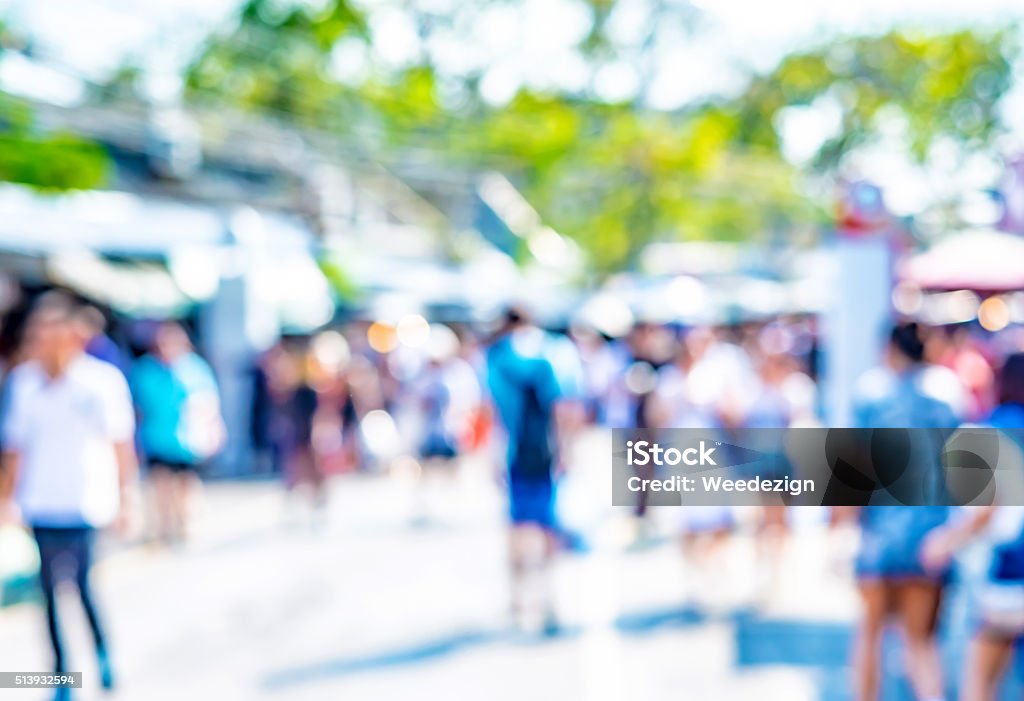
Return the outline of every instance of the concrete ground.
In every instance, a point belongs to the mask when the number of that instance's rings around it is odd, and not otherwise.
[[[800,515],[776,576],[766,575],[750,538],[737,537],[703,574],[686,567],[672,532],[674,514],[656,513],[657,526],[641,546],[626,547],[622,514],[612,514],[591,535],[589,545],[561,558],[555,584],[562,629],[551,638],[517,631],[508,621],[503,506],[500,490],[483,470],[474,470],[456,482],[435,485],[424,502],[411,483],[384,477],[345,477],[334,480],[327,523],[318,527],[272,483],[218,483],[205,488],[193,541],[178,550],[107,543],[95,579],[108,619],[122,684],[116,694],[104,697],[97,691],[82,616],[72,597],[64,599],[68,640],[76,670],[84,671],[87,683],[77,699],[171,700],[352,699],[652,699],[834,701],[849,698],[847,652],[857,608],[855,593],[814,513]],[[41,610],[26,602],[0,610],[0,670],[41,671],[49,668]],[[888,654],[885,698],[910,699],[899,673],[894,641]],[[951,671],[962,653],[964,623],[951,623],[947,637]],[[52,692],[0,690],[0,699],[43,700]],[[431,517],[422,524],[421,505]]]

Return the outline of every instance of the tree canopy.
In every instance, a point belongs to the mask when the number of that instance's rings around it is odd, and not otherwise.
[[[108,167],[108,158],[100,146],[68,133],[39,134],[35,128],[32,109],[23,101],[0,90],[0,180],[20,183],[44,190],[88,189],[98,187],[105,183]],[[0,56],[9,47],[21,40],[0,22]]]
[[[413,153],[440,171],[453,167],[470,173],[498,169],[512,179],[551,226],[578,241],[600,273],[627,267],[648,242],[659,240],[737,240],[817,231],[829,218],[829,183],[846,173],[857,154],[899,135],[901,152],[926,168],[938,146],[952,144],[963,153],[995,153],[1004,127],[1000,102],[1012,85],[1018,37],[1015,28],[943,31],[899,29],[872,36],[824,37],[820,44],[783,56],[769,71],[748,71],[742,83],[669,110],[653,108],[648,83],[665,45],[695,39],[702,30],[701,12],[683,0],[650,0],[636,30],[626,39],[613,27],[627,0],[578,0],[570,5],[587,20],[569,49],[583,76],[573,87],[524,81],[507,99],[494,100],[485,87],[492,67],[486,54],[453,60],[451,49],[473,41],[482,16],[526,8],[526,0],[484,0],[475,3],[417,0],[369,3],[358,0],[246,0],[231,23],[209,35],[185,71],[186,97],[191,103],[236,108],[335,135],[345,149],[398,167]],[[37,137],[7,102],[0,102],[5,136],[18,146],[0,150],[0,177],[48,186],[79,187],[103,177],[94,148],[65,136]],[[608,66],[627,67],[639,82],[626,97],[609,98],[598,85]],[[795,115],[809,116],[823,126],[817,139],[786,126]],[[406,35],[381,22],[381,13],[401,16]],[[804,159],[793,158],[793,132],[804,141]]]

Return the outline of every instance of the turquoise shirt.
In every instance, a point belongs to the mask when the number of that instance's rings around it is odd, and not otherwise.
[[[137,360],[131,374],[131,384],[139,414],[139,434],[142,447],[148,458],[190,463],[195,462],[200,458],[189,448],[186,410],[189,399],[205,393],[216,393],[217,389],[214,376],[208,364],[196,354],[190,352],[168,365],[149,354]]]
[[[555,337],[535,328],[521,330],[505,336],[495,342],[487,351],[487,383],[500,420],[509,437],[519,435],[526,396],[525,387],[530,386],[536,391],[543,413],[549,415],[555,403],[562,400],[578,398],[581,384],[578,355],[571,341],[564,337]],[[516,462],[517,442],[509,439],[507,458],[510,466]]]

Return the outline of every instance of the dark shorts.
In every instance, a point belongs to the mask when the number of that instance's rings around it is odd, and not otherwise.
[[[535,524],[552,530],[555,526],[555,516],[554,512],[555,490],[552,481],[524,481],[512,479],[509,484],[510,516],[513,524]]]
[[[458,453],[454,441],[446,436],[438,434],[431,434],[423,442],[420,448],[420,457],[425,460],[436,459],[447,460],[451,460],[457,457]]]
[[[163,469],[175,474],[196,473],[199,471],[199,464],[197,463],[178,460],[167,460],[155,457],[149,457],[148,464],[150,469]]]

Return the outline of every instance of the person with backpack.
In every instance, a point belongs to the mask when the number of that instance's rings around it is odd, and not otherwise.
[[[555,475],[558,459],[559,424],[564,424],[564,403],[571,398],[571,380],[561,369],[565,367],[555,340],[531,322],[522,310],[510,309],[505,315],[504,322],[487,352],[488,383],[498,418],[507,436],[506,460],[511,528],[509,540],[510,565],[512,581],[512,614],[520,624],[527,623],[530,615],[539,612],[544,631],[550,635],[558,631],[552,600],[551,571],[557,548],[555,512]],[[531,612],[525,595],[530,590],[541,591],[540,600]]]

